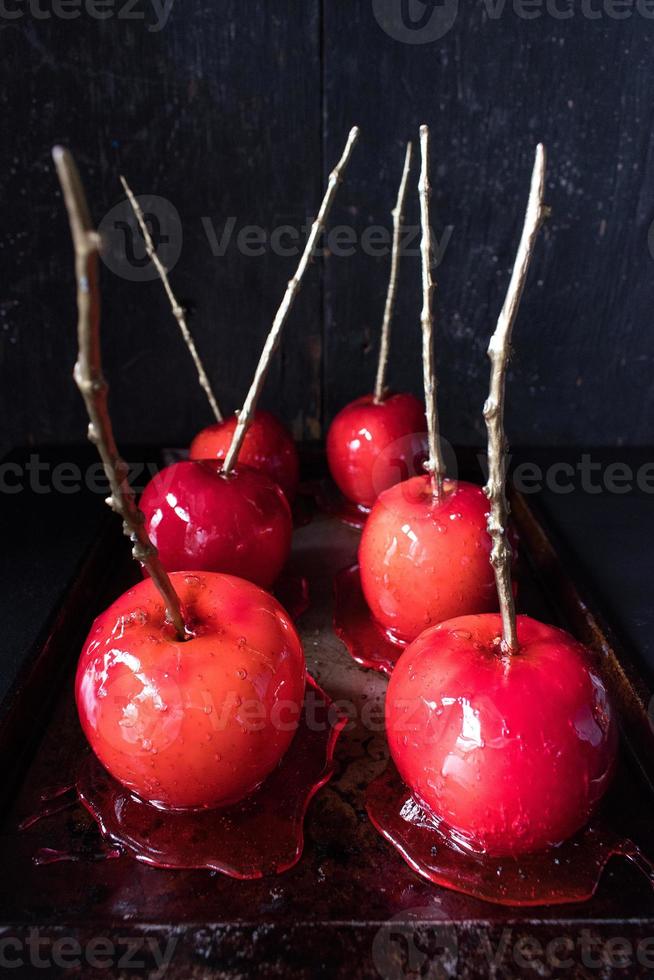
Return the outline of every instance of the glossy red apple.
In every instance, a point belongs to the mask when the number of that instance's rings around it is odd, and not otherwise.
[[[255,789],[278,764],[294,736],[302,705],[305,682],[305,664],[301,643],[287,614],[274,598],[249,582],[224,574],[179,572],[171,575],[192,638],[180,643],[166,617],[161,596],[149,578],[128,591],[95,620],[80,658],[76,678],[76,702],[84,733],[100,761],[117,780],[144,799],[159,806],[173,808],[215,807],[239,800]]]
[[[219,461],[204,460],[178,462],[160,471],[146,486],[140,502],[146,521],[146,528],[167,571],[198,570],[221,572],[245,578],[265,588],[273,585],[287,560],[291,546],[292,520],[288,502],[280,487],[264,473],[239,464],[229,475],[222,474]]]
[[[299,480],[299,462],[297,450],[292,436],[279,420],[269,412],[257,410],[246,434],[238,457],[239,465],[246,466],[262,471],[278,484],[292,504],[296,494]],[[235,414],[221,423],[215,423],[202,430],[194,439],[190,447],[190,458],[195,460],[208,459],[224,459],[231,443],[237,421]]]
[[[425,475],[400,483],[381,494],[371,512],[364,529],[359,548],[359,560],[362,590],[375,620],[395,638],[409,643],[426,628],[456,616],[497,610],[498,605],[493,570],[490,563],[491,541],[487,531],[488,501],[480,487],[469,483],[446,480],[441,501],[435,502],[429,477]]]
[[[446,825],[460,844],[495,856],[514,855],[562,843],[585,824],[609,784],[616,758],[617,730],[614,713],[605,686],[591,664],[589,652],[565,632],[522,615],[517,618],[518,652],[509,658],[501,653],[501,619],[497,613],[453,619],[423,632],[402,654],[391,677],[386,700],[386,725],[391,754],[405,783],[432,814]]]
[[[422,472],[422,465],[427,456],[427,437],[424,405],[412,394],[394,394],[377,403],[371,394],[357,399],[346,406],[336,415],[328,431],[326,447],[328,464],[333,479],[346,498],[363,507],[370,507],[381,492],[399,482]]]

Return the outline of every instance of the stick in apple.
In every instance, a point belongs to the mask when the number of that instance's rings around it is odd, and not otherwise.
[[[342,156],[330,175],[327,189],[317,217],[313,223],[305,248],[294,276],[289,282],[283,299],[266,340],[253,380],[242,409],[238,414],[238,422],[223,465],[223,472],[229,473],[236,463],[244,439],[252,420],[270,364],[272,357],[278,346],[282,330],[291,309],[316,243],[319,236],[322,232],[337,190],[359,134],[359,128],[355,126],[350,131]]]
[[[190,353],[197,371],[199,382],[206,395],[213,413],[217,422],[223,422],[223,417],[202,362],[187,324],[184,309],[178,302],[172,290],[166,270],[157,254],[142,210],[126,179],[121,175],[120,180],[129,202],[135,215],[145,242],[146,252],[154,266],[164,287],[174,317],[177,322],[186,346]]]
[[[108,387],[102,373],[100,342],[100,301],[97,262],[100,238],[92,225],[84,190],[72,155],[64,148],[55,146],[52,154],[67,210],[74,248],[77,291],[79,352],[73,375],[85,402],[90,421],[88,432],[89,439],[98,449],[110,487],[107,503],[122,518],[124,533],[131,539],[133,557],[144,566],[161,594],[170,620],[180,640],[187,638],[185,626],[178,597],[143,524],[143,516],[137,507],[128,478],[128,466],[120,456],[115,443],[107,405]]]
[[[390,328],[396,299],[400,253],[400,240],[405,204],[407,187],[412,155],[412,145],[410,141],[407,145],[404,166],[395,207],[392,212],[393,226],[393,233],[390,274],[383,319],[378,363],[374,393],[374,399],[375,403],[381,403],[384,398],[386,377],[389,354]]]
[[[430,473],[434,497],[438,501],[442,494],[445,465],[442,454],[437,402],[437,393],[438,385],[434,362],[433,337],[433,295],[435,287],[431,271],[432,248],[429,203],[431,192],[429,179],[430,151],[428,126],[420,126],[421,168],[419,187],[422,239],[421,248],[423,303],[421,316],[422,340],[423,377],[428,435],[429,458],[424,467]]]
[[[506,653],[513,654],[518,652],[515,606],[511,581],[511,547],[507,539],[506,528],[509,511],[506,494],[506,454],[507,446],[504,425],[504,413],[506,378],[512,332],[522,295],[538,232],[549,212],[543,201],[545,181],[546,156],[543,144],[538,144],[536,151],[526,214],[515,263],[503,306],[488,348],[488,356],[491,363],[490,388],[483,412],[488,435],[488,481],[484,489],[490,503],[488,530],[493,542],[491,556],[497,587],[503,631],[502,646]]]

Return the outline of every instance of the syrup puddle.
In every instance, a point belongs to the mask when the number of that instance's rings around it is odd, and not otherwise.
[[[369,786],[366,796],[366,809],[373,824],[381,835],[397,850],[412,869],[429,881],[455,891],[496,904],[520,907],[554,905],[587,901],[594,895],[606,866],[612,857],[623,857],[631,863],[654,885],[654,866],[634,842],[611,829],[602,818],[597,818],[570,840],[544,851],[512,857],[497,858],[464,850],[455,843],[443,828],[413,798],[390,761],[386,771]]]
[[[358,564],[338,572],[334,579],[334,615],[333,622],[334,632],[344,644],[355,661],[364,667],[376,670],[390,676],[397,661],[406,647],[406,643],[391,639],[389,635],[374,619],[367,605],[362,591]]]
[[[331,701],[311,677],[307,676],[304,710],[293,741],[278,767],[255,792],[237,804],[219,809],[191,811],[165,811],[143,801],[111,777],[91,753],[82,765],[77,784],[78,797],[99,826],[102,836],[110,846],[117,846],[143,863],[162,868],[199,868],[215,870],[237,879],[250,879],[281,873],[296,864],[303,850],[303,825],[308,804],[317,791],[332,777],[334,746],[347,719],[333,710]]]

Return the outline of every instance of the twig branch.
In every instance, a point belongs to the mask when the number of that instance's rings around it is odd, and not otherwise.
[[[90,421],[88,432],[89,439],[98,449],[110,487],[109,506],[122,517],[124,533],[132,540],[134,558],[144,566],[161,594],[169,617],[180,640],[187,636],[178,597],[145,529],[143,515],[136,505],[128,477],[128,466],[118,454],[107,406],[108,387],[102,373],[100,342],[100,301],[97,260],[100,238],[92,226],[88,207],[82,184],[72,156],[66,149],[56,146],[52,154],[67,210],[74,248],[77,291],[79,352],[74,372],[74,378],[85,402]]]
[[[512,332],[522,295],[538,232],[549,212],[543,203],[545,182],[546,156],[543,144],[538,144],[536,151],[528,202],[522,233],[513,270],[504,303],[488,348],[488,356],[491,363],[490,388],[483,412],[488,434],[488,457],[489,477],[484,491],[490,502],[488,531],[492,539],[491,563],[494,569],[502,622],[502,647],[505,653],[514,654],[518,652],[515,606],[511,582],[511,567],[512,553],[506,532],[508,509],[506,493],[506,459],[507,445],[504,424],[504,414],[506,379]]]
[[[412,155],[412,145],[409,141],[406,150],[405,161],[396,204],[392,212],[393,224],[393,234],[390,275],[383,318],[379,355],[374,393],[374,401],[378,403],[383,402],[389,353],[390,329],[396,298],[398,278],[400,253],[400,240],[405,204],[407,187]]]
[[[423,124],[420,128],[421,166],[419,189],[422,234],[421,245],[423,304],[421,316],[422,340],[423,377],[428,435],[429,458],[424,467],[431,475],[432,486],[435,499],[439,500],[442,494],[445,466],[442,454],[437,402],[437,394],[438,384],[434,361],[433,338],[433,295],[435,287],[431,271],[432,249],[429,203],[431,192],[429,177],[430,154],[429,149],[429,127]]]
[[[173,315],[177,322],[185,343],[190,353],[197,371],[199,382],[206,395],[213,413],[217,422],[223,422],[223,417],[202,362],[187,324],[184,309],[178,302],[171,288],[167,272],[156,252],[153,241],[142,210],[126,179],[121,174],[120,179],[129,202],[135,215],[144,239],[147,254],[154,266],[164,287]]]
[[[330,175],[327,189],[317,217],[313,223],[305,248],[294,276],[288,283],[284,297],[275,317],[267,338],[251,385],[242,409],[238,414],[238,421],[223,467],[223,472],[229,473],[237,461],[243,441],[252,421],[271,361],[272,357],[278,346],[282,330],[292,307],[302,279],[312,255],[318,238],[322,232],[337,190],[359,134],[359,129],[355,126],[350,131],[344,151],[338,163]]]

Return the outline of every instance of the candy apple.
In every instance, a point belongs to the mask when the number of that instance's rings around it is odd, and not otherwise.
[[[279,762],[291,742],[300,715],[305,683],[305,664],[301,643],[287,614],[274,598],[250,582],[223,574],[176,572],[170,576],[185,615],[187,638],[181,642],[168,619],[162,598],[151,579],[144,580],[119,598],[94,622],[80,658],[76,679],[76,701],[83,730],[96,755],[113,777],[144,799],[163,808],[198,808],[222,806],[241,799],[261,784]]]
[[[140,503],[145,519],[147,533],[157,548],[162,564],[167,571],[198,570],[223,572],[247,579],[263,587],[271,586],[281,571],[289,555],[292,531],[292,520],[287,500],[279,486],[264,473],[240,464],[226,476],[218,460],[179,461],[160,471],[146,486]]]
[[[299,481],[299,462],[297,450],[292,436],[279,420],[267,411],[257,410],[248,429],[239,453],[239,464],[262,471],[280,486],[290,502],[294,501]],[[224,460],[232,441],[237,422],[236,415],[224,421],[210,425],[197,434],[190,446],[190,458],[194,460],[211,459]]]
[[[346,406],[336,415],[328,431],[326,448],[329,468],[335,482],[346,498],[361,506],[370,507],[381,492],[399,482],[422,472],[422,465],[427,455],[427,441],[424,405],[412,394],[393,394],[377,401],[372,394],[357,399]]]
[[[518,649],[508,657],[502,650],[502,622],[498,613],[455,618],[424,631],[401,655],[392,674],[386,700],[386,722],[390,751],[401,776],[421,803],[450,830],[454,840],[464,846],[496,856],[515,855],[562,843],[586,823],[609,784],[615,763],[617,740],[616,722],[605,686],[591,665],[589,653],[567,633],[524,616],[517,617]]]
[[[488,502],[481,487],[466,482],[445,480],[440,498],[435,498],[430,478],[426,474],[400,483],[381,494],[373,508],[365,526],[359,548],[359,560],[362,590],[374,618],[393,638],[409,643],[428,627],[455,616],[496,610],[498,603],[493,571],[490,562],[491,541],[487,531]]]

